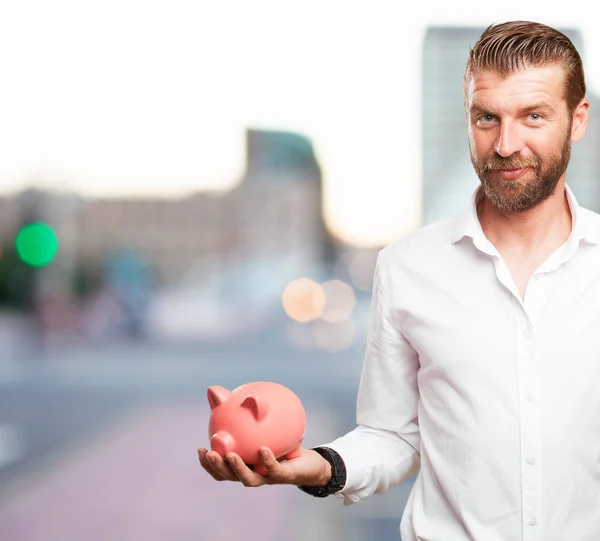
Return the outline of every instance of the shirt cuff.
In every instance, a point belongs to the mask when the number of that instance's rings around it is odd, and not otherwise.
[[[317,445],[314,447],[326,447],[332,449],[338,453],[342,459],[344,463],[346,471],[346,481],[344,487],[339,491],[334,494],[344,505],[350,505],[354,503],[360,503],[364,501],[355,493],[364,481],[366,472],[359,464],[358,459],[353,456],[357,453],[352,454],[352,442],[346,442],[339,438],[329,443]]]

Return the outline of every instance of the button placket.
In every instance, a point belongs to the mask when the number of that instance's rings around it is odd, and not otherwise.
[[[534,286],[527,294],[525,303],[517,308],[519,334],[518,341],[518,364],[520,395],[523,399],[520,410],[521,444],[521,450],[523,463],[522,474],[522,504],[524,539],[535,541],[544,541],[539,538],[541,529],[532,527],[537,525],[542,500],[541,489],[541,470],[538,461],[540,442],[540,415],[539,406],[534,399],[538,391],[539,369],[536,357],[536,333],[535,322],[536,308],[540,304],[535,300],[539,290]]]

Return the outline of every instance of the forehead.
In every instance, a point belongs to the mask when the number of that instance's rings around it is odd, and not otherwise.
[[[565,73],[563,67],[558,65],[541,67],[529,67],[517,71],[505,78],[494,71],[483,71],[473,76],[467,85],[467,102],[469,109],[474,102],[480,105],[498,108],[509,108],[526,106],[532,103],[543,101],[558,106],[565,96],[564,87]]]

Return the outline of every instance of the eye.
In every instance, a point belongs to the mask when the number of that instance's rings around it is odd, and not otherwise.
[[[481,126],[485,126],[490,125],[495,122],[496,118],[493,114],[487,113],[483,113],[485,114],[480,114],[477,118],[477,125]]]
[[[498,119],[495,114],[489,113],[485,113],[481,112],[475,117],[476,121],[476,125],[480,128],[484,129],[489,127],[490,128],[494,127],[498,123]]]
[[[536,113],[531,113],[529,116],[530,119],[536,122],[542,119],[542,117],[540,114]]]

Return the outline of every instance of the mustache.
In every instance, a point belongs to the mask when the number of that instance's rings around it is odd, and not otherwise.
[[[539,167],[539,160],[535,158],[526,159],[518,157],[514,157],[502,158],[495,156],[486,158],[481,164],[483,171],[494,171],[506,169],[510,170],[530,167],[535,169]]]

